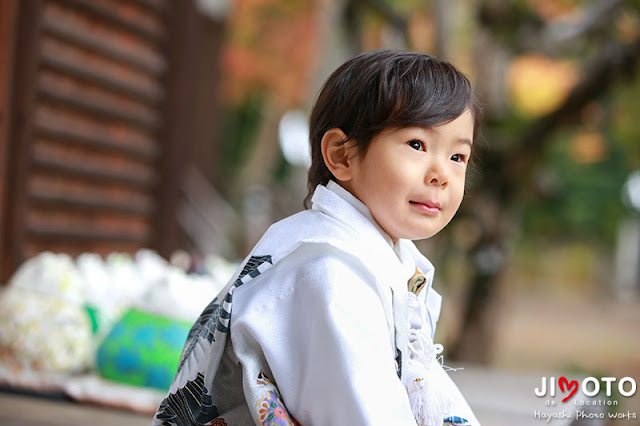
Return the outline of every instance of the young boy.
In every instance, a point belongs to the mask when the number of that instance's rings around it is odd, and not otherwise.
[[[434,268],[409,240],[429,238],[445,227],[455,214],[463,198],[465,175],[478,125],[480,110],[467,78],[451,65],[424,54],[400,51],[377,51],[360,54],[337,69],[327,80],[317,99],[310,121],[312,163],[309,173],[309,194],[304,204],[311,208],[272,225],[219,296],[206,308],[190,333],[174,383],[157,411],[153,424],[188,425],[302,424],[307,425],[406,425],[479,424],[465,401],[436,358],[443,348],[432,341],[441,305],[441,297],[432,287]]]

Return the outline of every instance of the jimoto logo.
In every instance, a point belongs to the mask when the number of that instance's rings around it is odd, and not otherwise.
[[[621,398],[629,398],[636,394],[637,386],[636,381],[630,377],[624,377],[620,379],[613,377],[587,377],[579,380],[569,379],[565,376],[561,376],[556,381],[556,377],[542,377],[540,385],[534,389],[535,395],[540,398],[545,397],[542,402],[547,409],[535,408],[533,414],[534,419],[549,423],[558,420],[565,422],[584,419],[604,422],[606,419],[634,421],[638,418],[637,413],[627,408]]]
[[[563,396],[562,402],[566,402],[572,398],[580,389],[586,397],[593,397],[599,395],[602,391],[608,397],[612,396],[614,387],[617,387],[617,391],[624,397],[631,397],[636,393],[637,387],[636,381],[630,377],[624,377],[620,379],[613,377],[603,377],[599,378],[591,377],[586,377],[580,382],[577,380],[570,380],[563,376],[558,378],[557,383],[555,377],[542,377],[540,386],[534,389],[535,396],[544,397],[546,396],[555,397],[558,390],[559,396]]]

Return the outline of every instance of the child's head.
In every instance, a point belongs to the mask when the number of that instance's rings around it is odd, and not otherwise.
[[[357,192],[350,187],[351,173],[346,181],[332,165],[334,161],[327,158],[327,146],[338,147],[349,154],[345,159],[361,163],[365,162],[373,140],[382,139],[389,140],[388,133],[393,130],[412,129],[423,132],[440,129],[449,129],[448,124],[455,124],[458,139],[467,140],[472,143],[477,132],[481,111],[468,79],[452,65],[422,53],[389,50],[368,52],[351,59],[340,67],[329,77],[318,96],[310,119],[310,135],[312,162],[308,177],[309,198],[318,184],[325,184],[332,178],[352,192]],[[469,136],[459,134],[465,130],[459,126],[461,120],[468,122]],[[468,153],[463,155],[465,169],[471,153],[469,142]],[[360,194],[354,194],[372,209]],[[417,139],[428,139],[428,135],[416,136]],[[375,187],[367,191],[376,191]],[[402,239],[408,236],[399,235]]]

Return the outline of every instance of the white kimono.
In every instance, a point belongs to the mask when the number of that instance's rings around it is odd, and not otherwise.
[[[443,423],[479,425],[461,394],[439,364],[428,376],[417,379],[411,367],[409,342],[418,330],[432,340],[441,305],[441,296],[431,288],[434,268],[409,240],[399,240],[395,245],[373,219],[365,205],[331,181],[326,187],[318,186],[312,198],[312,209],[298,213],[271,226],[224,289],[205,310],[191,331],[174,382],[154,417],[154,425],[244,425],[253,423],[269,425],[416,425],[407,391],[411,380],[437,383],[437,393],[445,405]],[[417,297],[407,289],[407,283],[418,267],[426,278],[425,286]]]

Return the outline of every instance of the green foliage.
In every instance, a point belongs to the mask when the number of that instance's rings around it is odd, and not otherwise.
[[[552,182],[542,192],[542,197],[525,207],[523,221],[525,232],[535,235],[562,235],[567,238],[594,239],[609,243],[613,242],[619,221],[625,213],[621,197],[621,189],[631,170],[625,160],[627,156],[625,146],[609,139],[607,145],[608,152],[602,161],[586,164],[575,161],[570,152],[570,141],[571,133],[567,132],[557,135],[545,157],[545,172]]]
[[[624,161],[627,168],[635,170],[640,168],[640,112],[637,107],[640,94],[640,77],[636,77],[634,80],[623,86],[616,87],[611,105],[611,114],[612,126],[611,130],[613,138],[620,144],[626,155]]]
[[[220,172],[218,181],[224,183],[233,182],[240,168],[248,158],[251,150],[254,146],[257,132],[259,127],[262,115],[262,110],[265,103],[265,96],[261,93],[254,91],[239,104],[228,106],[225,112],[223,135],[223,153],[218,169]],[[225,184],[221,185],[221,190],[230,189],[228,185]]]
[[[606,151],[602,161],[586,164],[578,163],[571,154],[571,140],[580,129],[571,129],[555,133],[554,138],[549,145],[541,166],[543,174],[550,183],[538,184],[541,189],[539,198],[531,199],[523,210],[523,222],[525,234],[544,236],[561,235],[567,238],[584,238],[601,241],[610,244],[614,241],[620,219],[629,214],[622,201],[621,194],[622,187],[631,172],[640,168],[640,113],[637,107],[637,100],[640,95],[640,78],[636,77],[633,81],[629,81],[614,88],[602,107],[606,115],[606,121],[599,131],[603,132],[606,143]]]
[[[283,155],[280,155],[279,159],[273,172],[273,177],[274,181],[280,184],[285,184],[290,175],[291,175],[292,167],[286,160]]]

